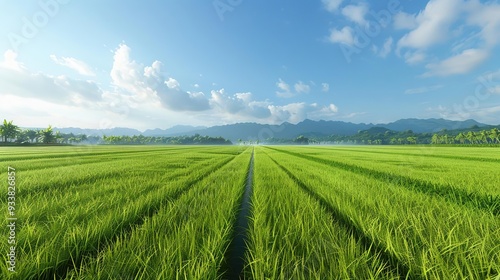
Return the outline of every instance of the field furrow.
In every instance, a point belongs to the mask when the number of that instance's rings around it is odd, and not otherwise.
[[[313,161],[297,160],[296,156],[276,150],[268,149],[270,156],[297,178],[314,193],[327,202],[330,207],[334,209],[357,228],[361,230],[364,236],[368,236],[380,248],[388,252],[408,268],[412,277],[427,279],[492,279],[500,272],[500,220],[490,213],[450,202],[438,196],[430,196],[401,187],[394,183],[380,181],[333,166]]]
[[[360,240],[353,237],[353,233],[347,230],[322,206],[320,202],[304,192],[296,182],[267,155],[258,149],[255,156],[255,171],[254,196],[252,201],[253,217],[250,229],[250,238],[246,279],[399,279],[400,277],[379,254],[367,250]]]
[[[6,240],[0,243],[0,249],[7,264],[7,252],[15,250],[15,273],[8,271],[8,265],[1,266],[0,279],[314,279],[474,279],[497,280],[500,275],[500,194],[498,176],[500,153],[494,148],[452,147],[424,147],[288,146],[243,146],[110,146],[18,147],[0,148],[0,179],[16,186],[15,192],[0,197],[8,222],[15,221],[15,228],[8,233],[15,238],[15,249]],[[8,167],[15,168],[15,174],[7,174]]]
[[[379,256],[384,261],[391,265],[387,269],[400,276],[400,279],[418,279],[417,275],[411,275],[411,272],[408,266],[401,260],[384,246],[378,240],[374,240],[369,236],[365,234],[362,229],[358,228],[351,218],[346,215],[339,209],[334,207],[330,204],[322,197],[315,192],[285,167],[274,160],[272,161],[278,166],[303,190],[313,199],[317,201],[325,209],[332,215],[334,221],[344,230],[356,240],[359,240],[365,250],[369,251],[371,254]]]
[[[129,233],[120,235],[115,242],[106,245],[96,258],[87,259],[80,267],[74,268],[66,274],[66,279],[215,279],[219,277],[219,269],[223,261],[224,254],[231,238],[231,234],[239,202],[243,194],[250,153],[245,152],[230,162],[194,184],[189,190],[181,194],[176,201],[162,206],[156,215],[146,219],[144,223],[136,227]]]
[[[368,168],[362,166],[331,159],[327,159],[281,149],[270,148],[299,158],[320,163],[370,177],[383,182],[394,184],[415,191],[430,195],[434,195],[442,197],[452,202],[463,205],[470,206],[490,212],[496,215],[500,215],[500,196],[494,195],[471,193],[451,185],[443,185],[421,180],[387,171],[381,171]]]
[[[201,168],[191,170],[189,176],[179,177],[164,182],[160,185],[144,185],[149,191],[144,192],[138,191],[134,196],[134,191],[127,191],[127,186],[123,186],[115,198],[108,202],[96,198],[95,203],[78,204],[69,211],[67,215],[60,216],[56,214],[49,222],[36,222],[29,224],[23,223],[24,218],[21,211],[19,216],[20,224],[18,266],[20,271],[18,275],[28,279],[34,277],[38,279],[52,279],[54,275],[63,275],[68,267],[78,267],[84,258],[98,253],[100,248],[107,244],[113,243],[119,235],[143,223],[146,218],[155,215],[159,208],[163,205],[177,199],[194,185],[201,181],[212,173],[226,165],[233,160],[235,156],[227,156]],[[145,189],[138,184],[129,184],[128,189],[135,188]],[[140,182],[148,184],[145,177],[139,177],[138,183]],[[118,202],[115,207],[104,206],[114,201]],[[84,220],[78,220],[77,217],[87,214]],[[167,168],[164,172],[170,172]]]
[[[254,149],[252,149],[251,157],[246,179],[244,192],[238,210],[236,220],[233,226],[231,242],[225,254],[224,262],[222,264],[218,274],[222,276],[222,279],[240,279],[244,277],[245,256],[247,252],[248,230],[251,212],[251,201],[253,180],[254,162]]]

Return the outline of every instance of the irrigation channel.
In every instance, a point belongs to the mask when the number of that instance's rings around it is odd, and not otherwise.
[[[226,253],[225,260],[218,275],[222,275],[222,279],[233,280],[244,279],[245,254],[247,250],[247,241],[250,217],[252,188],[253,181],[254,159],[254,149],[252,152],[243,195],[233,230],[233,237]]]

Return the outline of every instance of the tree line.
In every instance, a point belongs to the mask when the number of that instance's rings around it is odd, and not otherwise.
[[[411,130],[397,132],[383,128],[374,128],[367,130],[359,131],[354,135],[333,135],[322,137],[313,137],[315,136],[306,137],[302,135],[294,139],[289,139],[269,138],[261,142],[268,144],[339,144],[362,145],[401,145],[424,144],[450,144],[473,145],[496,145],[500,144],[500,132],[498,128],[494,128],[481,130],[477,127],[471,127],[470,131],[448,131],[445,129],[437,133],[416,133]]]
[[[135,136],[103,136],[102,139],[104,144],[119,145],[138,145],[142,144],[155,145],[230,145],[233,143],[229,140],[227,140],[222,137],[217,137],[203,136],[196,134],[192,136],[186,136],[166,137],[160,136],[156,137],[152,136],[145,136],[141,135]]]
[[[431,144],[470,144],[474,145],[483,144],[500,144],[500,132],[498,128],[494,128],[490,130],[482,130],[478,132],[472,131],[465,132],[461,132],[456,135],[448,135],[447,133],[437,134],[432,135]]]
[[[2,125],[0,125],[0,134],[3,143],[26,144],[98,144],[121,145],[152,145],[156,144],[167,145],[230,145],[232,142],[221,137],[202,136],[198,134],[191,136],[163,137],[150,137],[141,135],[133,136],[88,136],[84,134],[62,133],[56,131],[50,126],[45,129],[22,129],[11,121],[4,120]]]
[[[85,135],[81,135],[77,136],[73,135],[62,134],[57,131],[56,133],[51,126],[45,129],[40,129],[36,130],[32,129],[22,129],[18,126],[12,123],[14,121],[8,121],[4,119],[3,123],[0,127],[0,134],[4,143],[39,143],[46,144],[63,143],[62,139],[66,142],[70,141],[75,143],[87,140]]]

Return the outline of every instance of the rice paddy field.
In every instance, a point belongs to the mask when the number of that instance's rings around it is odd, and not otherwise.
[[[0,279],[337,279],[500,279],[500,150],[494,147],[364,146],[69,146],[65,147],[0,147],[0,176],[4,194],[0,196],[4,220],[0,249],[3,259]]]

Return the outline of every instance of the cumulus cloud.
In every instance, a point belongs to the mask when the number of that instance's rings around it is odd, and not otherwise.
[[[275,92],[278,97],[287,98],[294,96],[294,95],[291,90],[290,85],[288,84],[280,78],[276,84],[279,90]]]
[[[302,121],[307,118],[316,119],[322,119],[330,117],[334,115],[338,112],[337,106],[333,104],[326,106],[320,106],[315,103],[311,104],[303,103],[292,103],[284,105],[275,105],[270,102],[264,101],[254,101],[252,93],[239,93],[232,95],[228,94],[222,89],[220,90],[213,90],[211,93],[210,103],[221,117],[233,120],[238,119],[253,119],[268,123],[278,123],[287,122],[296,123]]]
[[[136,125],[136,127],[148,127],[152,125],[165,124],[174,119],[177,124],[179,119],[200,123],[212,119],[217,123],[224,122],[231,123],[237,121],[258,121],[264,123],[299,122],[307,118],[323,119],[335,115],[338,109],[333,103],[323,107],[317,104],[295,103],[278,105],[266,100],[256,100],[250,92],[230,94],[222,90],[212,90],[208,96],[201,92],[192,92],[183,90],[180,82],[173,77],[165,76],[161,62],[155,60],[150,66],[144,66],[131,58],[131,49],[125,45],[119,45],[113,56],[113,63],[111,73],[111,90],[103,90],[95,81],[72,79],[65,76],[53,76],[40,73],[34,73],[17,60],[17,54],[12,51],[4,52],[4,59],[0,61],[0,95],[4,98],[11,98],[18,100],[37,100],[46,107],[60,108],[61,112],[76,112],[80,115],[67,119],[76,120],[88,114],[93,117],[77,123],[104,122],[108,125]],[[293,94],[308,93],[312,86],[299,81],[292,86],[280,79],[277,84],[279,90]],[[34,116],[25,116],[23,120],[33,121]],[[58,62],[66,61],[55,57]],[[67,124],[62,121],[58,124]],[[323,84],[323,88],[329,88]]]
[[[412,15],[401,11],[397,13],[394,17],[394,25],[395,29],[413,29],[417,27],[418,25],[417,20],[415,15]]]
[[[380,51],[376,51],[379,56],[385,58],[391,52],[393,43],[393,39],[392,37],[388,37],[390,38],[386,39]]]
[[[115,51],[113,67],[111,73],[113,84],[118,88],[133,94],[142,100],[150,100],[158,98],[163,106],[169,110],[178,111],[202,111],[210,109],[208,98],[206,98],[202,92],[191,92],[182,90],[178,81],[171,77],[165,78],[162,72],[162,62],[156,61],[150,66],[145,67],[130,58],[131,49],[127,46],[123,44]]]
[[[500,41],[500,4],[492,1],[487,3],[482,4],[478,1],[470,1],[466,3],[465,8],[469,15],[467,22],[469,24],[480,27],[481,29],[480,35],[485,42],[488,48],[497,45]]]
[[[210,103],[219,113],[226,114],[243,116],[256,118],[261,119],[269,118],[271,114],[268,108],[269,102],[262,102],[254,101],[251,93],[237,93],[233,95],[227,94],[224,89],[220,90],[212,90],[211,93]]]
[[[349,20],[357,24],[364,26],[367,24],[365,17],[368,12],[368,5],[364,3],[360,3],[362,4],[354,5],[349,5],[343,8],[342,10],[342,14]]]
[[[286,121],[292,123],[297,123],[306,119],[323,119],[331,117],[337,114],[338,110],[337,106],[333,104],[330,104],[326,106],[321,106],[315,103],[309,104],[302,102],[300,103],[293,103],[282,106],[278,106],[270,105],[269,109],[271,112],[273,121],[276,123],[280,123]]]
[[[423,62],[426,58],[426,56],[424,52],[420,51],[415,51],[413,52],[409,51],[405,53],[404,58],[406,63],[412,65],[417,64]]]
[[[19,72],[25,70],[24,66],[21,62],[17,61],[17,53],[12,50],[7,50],[4,54],[4,60],[0,63],[0,67],[6,69],[14,70]]]
[[[101,100],[103,92],[95,82],[89,81],[72,79],[65,76],[53,76],[40,73],[33,73],[17,60],[17,54],[12,51],[7,51],[4,55],[4,60],[0,64],[0,89],[2,94],[9,94],[21,97],[42,99],[56,103],[79,106],[89,106],[95,102]]]
[[[500,42],[500,4],[493,1],[482,3],[478,1],[450,0],[431,0],[420,13],[413,15],[401,12],[394,17],[394,25],[396,29],[406,29],[410,31],[397,41],[397,53],[400,54],[402,49],[407,49],[403,57],[408,64],[415,64],[423,62],[431,56],[426,54],[431,48],[441,44],[450,44],[452,56],[447,58],[434,57],[434,62],[426,64],[427,72],[422,76],[442,76],[455,75],[467,73],[486,60]],[[466,30],[476,30],[471,33]]]
[[[337,11],[341,4],[342,4],[343,0],[322,0],[322,2],[326,10],[330,12],[334,12]]]
[[[84,62],[74,58],[70,57],[63,57],[59,58],[55,55],[50,55],[50,57],[55,63],[69,68],[77,72],[82,75],[87,76],[95,76],[95,74],[89,66]]]
[[[345,26],[340,30],[335,28],[330,31],[329,41],[332,43],[339,43],[344,44],[349,46],[353,46],[355,43],[355,36],[354,31],[351,27],[347,26]]]
[[[287,83],[280,78],[276,84],[277,88],[278,86],[278,91],[276,91],[276,96],[284,98],[288,98],[299,95],[299,94],[308,93],[311,91],[311,86],[302,82],[303,81],[299,81],[293,85],[293,88]],[[311,81],[311,83],[314,87],[315,83]]]
[[[463,74],[468,72],[473,69],[481,63],[486,60],[489,55],[487,51],[479,49],[467,49],[461,53],[444,60],[438,63],[427,64],[426,67],[429,70],[423,76],[447,76],[457,74]]]
[[[425,9],[415,16],[416,27],[400,39],[397,44],[399,48],[407,47],[410,48],[427,48],[438,43],[444,42],[448,38],[450,33],[449,31],[452,24],[459,16],[461,11],[462,0],[430,0]],[[408,23],[411,20],[409,15],[404,15],[405,19]]]
[[[500,112],[500,106],[479,106],[473,110],[468,110],[456,103],[453,107],[449,107],[440,105],[436,107],[431,107],[427,108],[428,114],[433,117],[438,117],[450,120],[462,120],[473,119],[480,122],[487,123],[494,123],[497,121],[497,117]]]
[[[310,91],[310,86],[306,84],[305,84],[301,81],[300,81],[294,85],[294,88],[297,93],[309,93]]]

